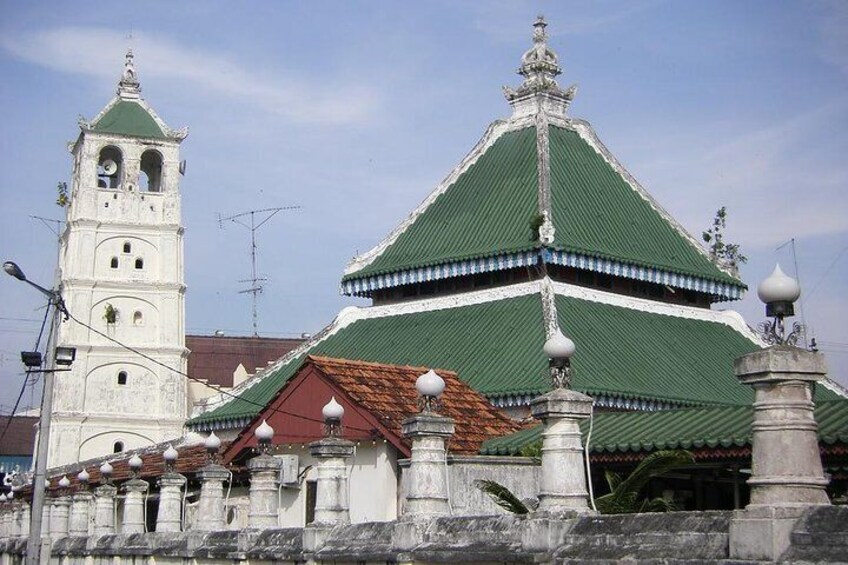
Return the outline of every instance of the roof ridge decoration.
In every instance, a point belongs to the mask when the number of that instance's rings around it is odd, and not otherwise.
[[[503,91],[507,100],[513,108],[516,115],[535,113],[544,110],[563,115],[576,94],[577,86],[573,85],[566,90],[560,88],[555,78],[563,73],[558,56],[547,44],[546,22],[543,15],[539,15],[534,23],[533,44],[522,56],[521,65],[517,71],[524,79],[521,85],[516,89],[504,86]]]
[[[83,132],[92,133],[97,133],[101,120],[118,106],[136,104],[150,117],[161,132],[161,136],[156,135],[155,138],[163,137],[168,140],[180,142],[188,136],[189,128],[185,127],[178,129],[171,128],[165,122],[141,96],[141,86],[134,63],[134,56],[132,49],[128,49],[125,58],[124,68],[118,83],[116,94],[102,110],[91,120],[87,120],[81,115],[78,119],[78,125]],[[129,135],[124,132],[118,135]],[[106,133],[115,133],[107,130]]]
[[[134,66],[132,49],[128,49],[125,58],[124,69],[117,90],[117,94],[120,98],[134,100],[140,98],[141,85]]]

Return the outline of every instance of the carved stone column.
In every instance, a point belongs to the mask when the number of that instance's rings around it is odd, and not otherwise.
[[[200,531],[216,531],[225,529],[223,482],[230,477],[226,468],[215,464],[209,464],[202,468],[197,475],[201,482],[201,490],[196,522],[193,528]]]
[[[450,509],[448,497],[445,443],[455,431],[453,419],[430,412],[418,414],[407,419],[402,424],[402,431],[405,438],[411,439],[412,445],[410,464],[407,470],[408,484],[404,517],[415,517],[449,515]]]
[[[50,537],[54,539],[65,537],[68,535],[69,523],[69,510],[71,501],[69,496],[61,496],[53,500],[50,522]]]
[[[353,456],[354,444],[350,441],[334,437],[327,437],[309,444],[311,456],[318,460],[317,471],[315,518],[313,524],[318,525],[329,525],[346,524],[350,522],[349,511],[349,502],[346,460]]]
[[[144,495],[148,491],[149,487],[148,483],[141,479],[132,479],[123,484],[122,490],[125,494],[121,532],[123,534],[144,533],[145,527],[144,512],[145,508]]]
[[[74,536],[87,536],[89,532],[90,513],[93,496],[91,492],[87,491],[80,491],[73,495],[70,512],[69,529],[69,535]]]
[[[110,484],[105,484],[95,488],[95,510],[94,535],[107,535],[115,533],[115,499],[117,488]]]
[[[182,528],[182,489],[186,482],[186,477],[177,473],[167,473],[160,478],[158,482],[160,498],[157,516],[156,529],[157,532],[179,532]]]
[[[270,455],[261,455],[251,459],[247,464],[251,474],[250,480],[248,524],[249,528],[272,528],[278,526],[278,478],[281,461]]]
[[[530,404],[532,415],[543,422],[544,428],[542,435],[542,462],[539,499],[539,510],[551,512],[576,511],[581,513],[590,512],[584,466],[583,453],[579,422],[591,415],[593,400],[581,393],[564,388],[559,388],[532,400]]]
[[[751,488],[750,505],[734,515],[730,530],[730,552],[733,559],[776,560],[788,548],[790,535],[796,521],[807,507],[830,504],[825,489],[828,482],[824,475],[818,446],[813,397],[815,385],[827,372],[821,354],[790,346],[780,345],[751,353],[735,360],[735,372],[741,382],[753,386],[755,394],[752,434],[752,474],[748,482]]]

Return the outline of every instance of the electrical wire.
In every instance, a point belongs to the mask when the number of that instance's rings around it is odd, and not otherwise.
[[[28,384],[29,374],[26,374],[17,399],[13,408],[7,419],[6,423],[0,436],[0,442],[2,442],[14,418]],[[50,311],[50,307],[51,303],[48,303],[45,312],[33,351],[37,351],[39,347]]]
[[[256,402],[225,390],[215,385],[210,384],[199,378],[193,377],[182,371],[174,368],[118,340],[80,320],[65,309],[64,314],[71,320],[87,329],[125,349],[140,356],[145,359],[163,368],[179,375],[189,380],[198,382],[209,388],[221,394],[246,403],[263,409],[267,408],[272,412],[278,414],[286,415],[317,423],[323,424],[324,420],[278,409],[262,403]],[[346,427],[352,430],[370,433],[374,430],[347,425]]]

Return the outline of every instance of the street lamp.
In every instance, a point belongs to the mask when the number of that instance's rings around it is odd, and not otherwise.
[[[805,329],[802,325],[796,322],[793,324],[792,331],[787,335],[785,331],[784,318],[794,316],[794,303],[800,297],[801,291],[799,284],[795,279],[784,274],[778,263],[771,275],[760,283],[757,290],[759,299],[766,304],[766,316],[773,320],[760,323],[758,328],[763,339],[771,345],[787,345],[794,346]]]
[[[550,375],[552,382],[553,388],[569,388],[571,379],[570,360],[571,356],[575,353],[576,347],[573,341],[564,335],[558,327],[555,333],[547,340],[543,346],[543,352],[549,359]]]
[[[40,561],[42,521],[45,493],[46,475],[54,382],[52,373],[72,370],[69,368],[75,357],[75,349],[71,347],[55,347],[53,364],[62,367],[41,369],[42,355],[38,352],[21,352],[21,358],[29,373],[44,373],[44,381],[39,423],[38,446],[37,444],[30,527],[26,556],[26,565],[38,565]],[[67,321],[69,315],[63,300],[58,290],[49,290],[28,280],[18,265],[11,261],[5,261],[2,269],[11,276],[30,285],[48,298],[51,305],[55,308],[54,313],[62,313]],[[52,327],[56,329],[56,318]]]

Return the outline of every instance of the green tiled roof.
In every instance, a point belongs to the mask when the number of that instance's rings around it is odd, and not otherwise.
[[[395,242],[371,264],[347,278],[357,278],[405,269],[489,256],[500,253],[524,251],[535,247],[531,231],[530,224],[537,211],[537,163],[536,140],[534,127],[504,134],[446,192],[439,196]]]
[[[558,295],[557,306],[561,328],[577,343],[578,352],[573,361],[575,388],[596,396],[687,404],[698,403],[750,404],[753,393],[737,382],[732,373],[732,360],[758,346],[726,324],[667,316]],[[491,398],[525,395],[534,396],[548,390],[547,364],[541,349],[544,339],[540,294],[531,294],[479,304],[357,320],[312,347],[310,353],[340,358],[396,364],[409,364],[454,370],[470,386]],[[240,397],[194,419],[192,423],[239,419],[255,415],[291,376],[301,361],[300,357],[289,362],[242,393]]]
[[[553,247],[567,251],[685,274],[740,285],[739,281],[720,270],[686,238],[664,218],[613,169],[577,132],[558,127],[550,126],[550,139],[552,221],[557,230]]]
[[[138,103],[125,100],[120,100],[105,113],[92,127],[94,131],[114,134],[159,139],[165,139],[166,135],[147,110]]]
[[[654,412],[602,412],[595,414],[590,449],[593,454],[639,452],[667,449],[685,449],[742,447],[751,444],[753,410],[752,406],[722,406],[724,407],[692,408]],[[824,444],[848,443],[848,400],[819,400],[815,410],[819,439]],[[532,444],[541,438],[542,425],[484,442],[481,454],[496,455],[518,455],[524,446]],[[819,387],[817,396],[833,398],[833,394]],[[585,441],[589,425],[588,420],[580,423]]]
[[[442,193],[437,196],[371,263],[345,275],[342,282],[371,279],[378,275],[405,273],[425,267],[454,265],[476,259],[503,257],[540,248],[530,224],[539,213],[539,179],[536,126],[529,126],[502,135]],[[551,219],[557,233],[549,249],[677,275],[728,284],[743,289],[743,283],[716,267],[702,251],[641,194],[577,132],[563,127],[549,126]],[[378,282],[377,288],[397,284]],[[401,275],[401,285],[410,281]]]

